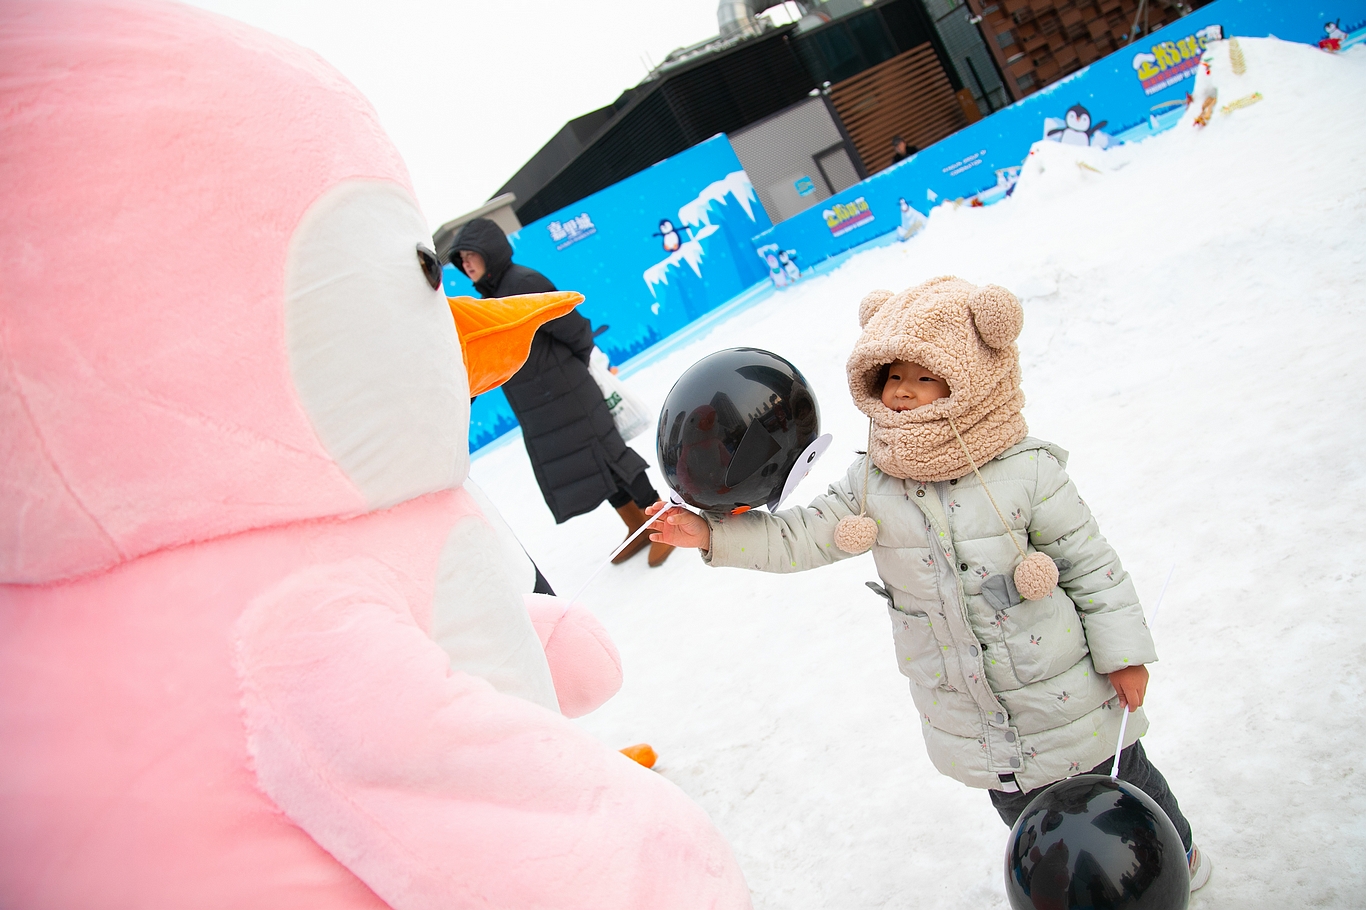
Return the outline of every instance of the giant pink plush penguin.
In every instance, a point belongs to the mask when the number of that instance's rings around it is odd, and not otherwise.
[[[0,907],[36,908],[746,908],[747,890],[728,848],[700,810],[668,782],[592,739],[560,715],[588,709],[614,690],[615,652],[584,611],[541,600],[536,630],[526,604],[530,568],[467,475],[468,384],[450,308],[424,276],[416,246],[431,241],[402,164],[363,97],[318,58],[287,43],[198,10],[152,2],[9,0],[0,6],[0,893]]]

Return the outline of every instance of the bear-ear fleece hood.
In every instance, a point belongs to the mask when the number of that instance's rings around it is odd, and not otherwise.
[[[1016,342],[1023,324],[1023,310],[1016,296],[996,285],[978,287],[955,277],[940,277],[898,294],[874,290],[860,304],[860,321],[864,330],[846,366],[854,403],[870,417],[868,459],[889,477],[926,482],[949,480],[976,473],[1003,528],[1020,556],[1012,577],[1023,598],[1036,601],[1049,596],[1058,582],[1058,568],[1044,553],[1025,554],[980,473],[979,466],[1002,454],[1027,437]],[[898,361],[915,364],[946,380],[951,395],[908,411],[893,411],[881,399],[885,365]],[[879,530],[876,521],[865,516],[867,477],[861,514],[841,519],[835,533],[836,544],[847,553],[861,552],[874,544]]]
[[[1023,325],[1023,311],[1015,295],[996,285],[977,286],[950,275],[933,279],[899,293],[882,290],[870,292],[860,304],[860,321],[863,331],[846,365],[853,403],[872,421],[869,455],[876,466],[889,476],[927,482],[959,478],[1023,440],[1028,433],[1022,410],[1024,401],[1016,340]],[[895,361],[914,363],[945,379],[951,395],[914,410],[894,412],[881,401],[882,368]],[[955,436],[954,424],[963,438],[963,446]]]

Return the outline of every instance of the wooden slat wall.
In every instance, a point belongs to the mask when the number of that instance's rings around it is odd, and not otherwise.
[[[843,122],[861,158],[871,173],[890,165],[892,155],[891,138],[900,134],[908,143],[922,149],[969,124],[964,111],[930,44],[925,43],[831,87],[829,97]]]

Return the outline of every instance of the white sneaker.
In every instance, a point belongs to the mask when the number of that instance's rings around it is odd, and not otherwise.
[[[1209,881],[1212,871],[1212,861],[1203,855],[1197,845],[1193,844],[1188,856],[1188,862],[1190,878],[1190,891],[1194,892],[1202,887]]]

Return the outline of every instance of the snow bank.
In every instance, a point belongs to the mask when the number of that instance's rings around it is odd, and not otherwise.
[[[1015,289],[1027,307],[1021,349],[1031,431],[1072,451],[1069,469],[1151,608],[1171,564],[1177,565],[1155,632],[1162,661],[1153,667],[1146,749],[1167,775],[1216,871],[1191,907],[1359,907],[1366,892],[1366,715],[1362,697],[1366,659],[1366,549],[1363,545],[1366,357],[1366,117],[1366,51],[1334,56],[1297,44],[1241,39],[1248,73],[1236,84],[1214,63],[1221,104],[1254,89],[1264,100],[1214,117],[1204,130],[1185,123],[1140,145],[1100,153],[1054,144],[1027,169],[1013,197],[989,208],[938,206],[915,239],[862,253],[829,275],[809,279],[732,319],[631,378],[633,388],[654,403],[698,356],[744,343],[772,349],[794,361],[814,383],[834,445],[792,500],[802,502],[843,472],[867,430],[847,396],[842,366],[857,332],[857,301],[873,287],[901,288],[944,272]],[[685,551],[654,571],[641,558],[602,573],[583,598],[609,629],[623,654],[626,682],[619,696],[579,723],[612,746],[651,741],[662,772],[703,805],[734,844],[759,908],[1003,908],[1002,853],[1007,833],[984,796],[938,775],[926,759],[915,710],[894,664],[885,611],[861,583],[876,576],[867,557],[815,572],[782,577],[707,568]],[[520,445],[477,459],[473,471],[557,589],[573,591],[621,536],[620,522],[608,507],[557,528],[543,505]],[[653,460],[653,440],[642,436],[635,446]]]

